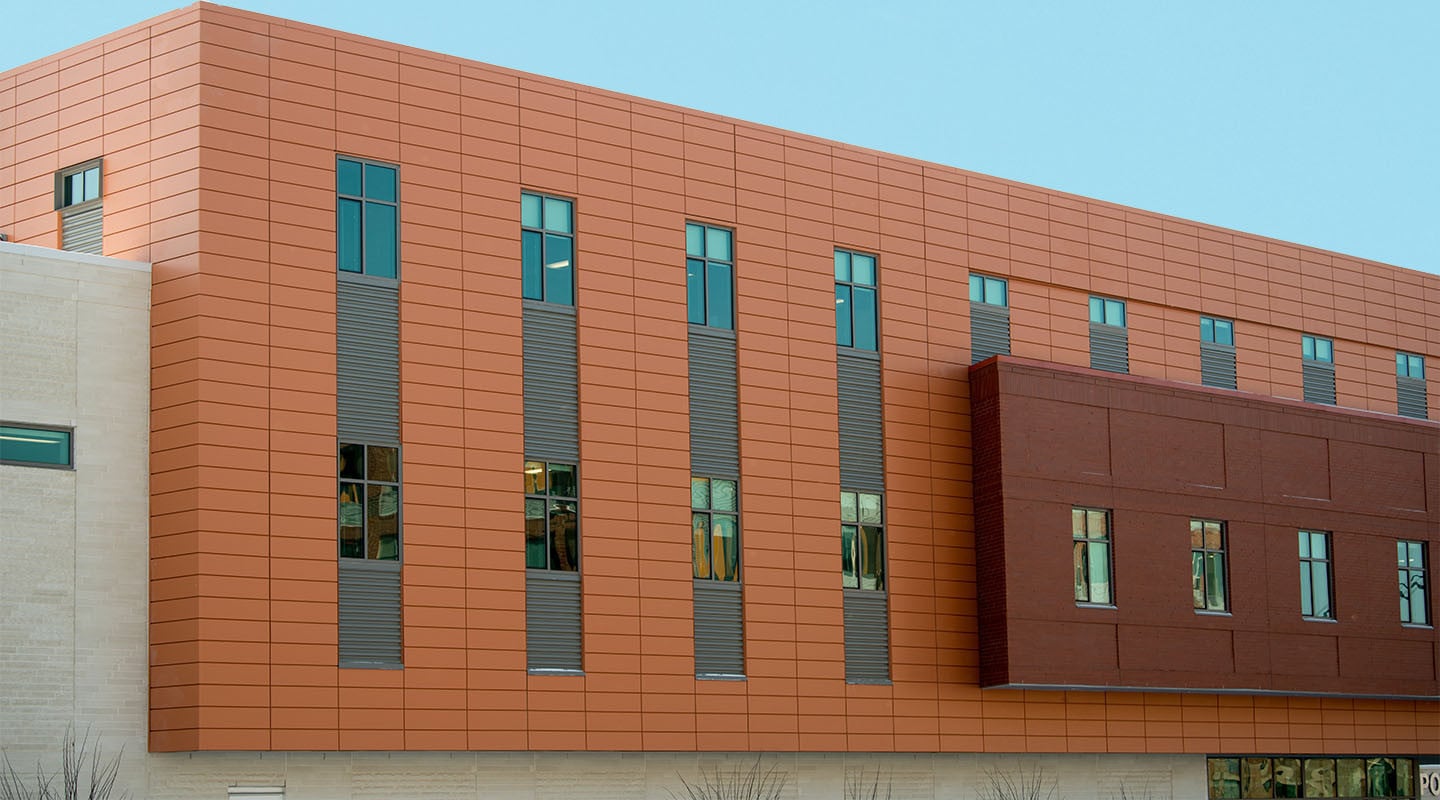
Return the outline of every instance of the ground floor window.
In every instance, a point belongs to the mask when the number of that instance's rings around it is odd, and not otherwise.
[[[1413,758],[1382,756],[1228,756],[1208,758],[1209,797],[1213,800],[1236,798],[1336,798],[1340,800],[1359,800],[1363,798],[1416,798],[1418,794],[1416,764]]]

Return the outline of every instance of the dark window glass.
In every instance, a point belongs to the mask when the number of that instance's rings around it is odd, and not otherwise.
[[[399,448],[386,446],[340,443],[337,470],[339,478],[337,519],[340,557],[385,560],[398,560],[400,556],[401,508]]]
[[[698,324],[727,329],[734,328],[734,300],[732,232],[727,229],[695,223],[686,223],[687,319],[691,324]]]
[[[836,282],[836,345],[875,351],[878,344],[876,282],[876,259],[873,255],[836,249],[834,258]]]
[[[837,282],[835,287],[836,309],[837,345],[850,347],[854,345],[852,321],[853,316],[851,312],[852,288],[849,284]]]
[[[73,167],[60,173],[61,177],[57,186],[56,208],[61,208],[76,205],[98,199],[101,192],[101,170],[99,164],[93,163],[79,167]]]
[[[1191,519],[1190,526],[1192,557],[1192,588],[1194,609],[1208,611],[1228,611],[1225,527],[1224,522]]]
[[[73,465],[72,431],[67,429],[40,428],[11,424],[0,425],[0,463],[29,466],[69,467]]]
[[[579,570],[579,540],[578,485],[576,465],[527,460],[524,466],[526,561],[527,568],[574,572]]]
[[[573,235],[573,202],[566,199],[525,192],[521,197],[522,253],[522,295],[526,298],[564,305],[574,305],[575,249]]]
[[[856,286],[853,291],[854,331],[854,348],[873,351],[877,349],[877,314],[875,289]]]
[[[397,169],[392,166],[337,156],[336,169],[337,207],[336,231],[337,235],[337,266],[339,270],[392,278],[398,277],[398,188]]]

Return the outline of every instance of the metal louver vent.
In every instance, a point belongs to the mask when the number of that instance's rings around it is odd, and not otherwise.
[[[837,383],[840,483],[848,489],[884,490],[883,440],[883,411],[880,360],[873,354],[842,348],[837,352]]]
[[[1423,379],[1401,376],[1397,376],[1397,401],[1399,414],[1409,417],[1423,419],[1428,419],[1428,401],[1426,384]]]
[[[844,632],[846,680],[851,683],[890,683],[889,663],[888,598],[885,591],[845,588],[844,593]]]
[[[573,307],[527,301],[523,311],[524,427],[524,446],[526,457],[573,463],[579,462],[576,320]]]
[[[582,599],[580,575],[576,573],[539,570],[528,570],[526,580],[526,617],[527,665],[530,670],[580,671],[582,667]]]
[[[339,599],[338,618],[339,662],[341,667],[402,666],[401,567],[400,562],[341,558],[338,565]]]
[[[1121,326],[1090,323],[1090,332],[1091,368],[1120,373],[1128,373],[1128,330]]]
[[[1228,389],[1237,389],[1236,362],[1235,346],[1201,341],[1200,345],[1201,367],[1201,381],[1202,385]]]
[[[337,288],[337,429],[341,441],[399,444],[399,390],[398,283],[392,280],[353,275],[341,272]]]
[[[977,363],[995,355],[1007,355],[1011,354],[1009,308],[986,303],[970,302],[972,363]]]
[[[102,205],[98,200],[61,209],[61,249],[71,251],[99,255],[103,255]]]
[[[694,580],[694,619],[695,671],[698,676],[740,677],[744,675],[743,612],[741,583],[707,580]]]
[[[691,468],[693,474],[720,477],[739,477],[736,372],[736,343],[733,332],[693,325],[688,329]]]
[[[1336,404],[1334,364],[1309,360],[1303,360],[1302,365],[1303,399],[1307,402],[1332,405]]]

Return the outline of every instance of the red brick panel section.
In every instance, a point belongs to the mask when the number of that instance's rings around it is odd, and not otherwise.
[[[1352,696],[1434,697],[1439,691],[1434,630],[1400,625],[1393,556],[1396,539],[1429,541],[1432,554],[1440,547],[1440,428],[1437,424],[1065,367],[1002,356],[972,368],[978,443],[976,496],[982,590],[982,684],[989,686],[1087,685],[1101,687],[1318,693]],[[1071,591],[1070,509],[1074,505],[1112,509],[1114,608],[1076,606]],[[1196,614],[1191,604],[1189,526],[1193,517],[1227,522],[1230,613]],[[1300,612],[1297,530],[1331,531],[1336,621],[1305,621]]]

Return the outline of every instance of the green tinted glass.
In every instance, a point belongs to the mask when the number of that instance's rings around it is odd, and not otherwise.
[[[538,228],[542,227],[542,202],[540,196],[522,192],[521,203],[521,223],[523,227]]]
[[[24,465],[36,465],[65,467],[72,465],[72,435],[70,431],[14,426],[0,426],[0,462]]]

